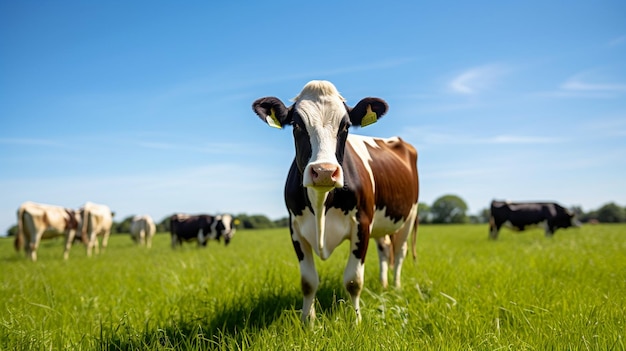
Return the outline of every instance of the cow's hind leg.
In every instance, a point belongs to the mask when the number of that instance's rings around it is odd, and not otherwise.
[[[69,259],[69,253],[75,237],[75,232],[73,231],[69,231],[71,232],[67,234],[66,239],[65,247],[64,252],[64,258],[65,260]]]
[[[407,242],[410,234],[414,228],[417,217],[417,206],[416,204],[406,220],[404,226],[397,231],[391,238],[393,242],[391,246],[393,247],[394,263],[395,264],[394,271],[394,285],[397,289],[401,287],[401,276],[402,266],[408,250],[408,246]]]
[[[107,247],[108,245],[108,241],[110,236],[110,231],[108,231],[104,233],[102,241],[102,248],[103,252]]]
[[[93,253],[95,247],[96,254],[99,252],[98,243],[97,237],[94,234],[90,234],[89,239],[87,245],[87,256],[90,257],[92,256],[92,251]]]
[[[390,264],[390,260],[393,254],[392,245],[390,237],[387,235],[383,237],[376,239],[378,255],[379,257],[380,279],[381,285],[385,290],[388,286],[388,269]]]

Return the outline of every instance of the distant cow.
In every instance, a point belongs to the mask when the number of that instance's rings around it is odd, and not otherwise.
[[[98,236],[102,236],[102,246],[104,250],[107,247],[108,241],[111,231],[114,213],[110,209],[108,206],[90,202],[86,202],[84,206],[80,208],[79,212],[82,219],[81,226],[81,234],[83,239],[87,244],[87,255],[91,257],[94,247],[97,255],[99,252],[99,247]]]
[[[529,227],[541,225],[545,228],[545,233],[546,237],[551,237],[558,228],[567,228],[573,226],[578,226],[581,224],[574,218],[574,214],[569,211],[557,203],[549,202],[522,202],[518,203],[493,200],[491,204],[490,211],[490,238],[494,240],[498,238],[499,231],[503,225],[512,229],[522,231]]]
[[[37,251],[40,241],[60,236],[65,236],[65,242],[64,259],[69,259],[69,252],[77,230],[80,219],[75,211],[71,209],[58,206],[29,202],[25,202],[19,208],[17,214],[18,228],[18,232],[15,239],[15,247],[18,251],[24,246],[26,254],[32,261],[37,261]]]
[[[144,245],[148,248],[151,248],[152,240],[156,232],[156,227],[154,222],[151,216],[147,215],[139,215],[133,217],[130,228],[130,233],[133,240],[139,245]]]
[[[252,106],[256,114],[270,126],[281,128],[286,125],[292,125],[295,144],[295,158],[288,173],[284,196],[289,213],[291,238],[300,266],[303,300],[302,321],[315,319],[314,301],[319,282],[313,252],[325,261],[344,240],[350,240],[350,253],[343,280],[355,308],[357,323],[361,318],[359,301],[364,281],[364,264],[370,238],[376,239],[381,270],[380,275],[382,286],[387,286],[387,271],[391,245],[394,249],[395,272],[394,279],[396,288],[401,286],[401,267],[407,252],[407,238],[412,231],[414,244],[417,228],[418,189],[417,152],[414,147],[397,137],[387,139],[348,135],[349,128],[353,125],[362,127],[375,122],[388,111],[388,105],[383,99],[370,97],[364,98],[352,108],[348,106],[333,84],[326,81],[312,81],[306,84],[289,108],[277,97],[267,97],[256,100]]]
[[[185,241],[197,241],[198,246],[206,246],[210,238],[219,242],[222,237],[225,239],[225,246],[229,244],[236,231],[234,224],[233,217],[227,214],[215,216],[204,214],[199,215],[175,214],[170,219],[171,244],[173,249],[181,245]]]

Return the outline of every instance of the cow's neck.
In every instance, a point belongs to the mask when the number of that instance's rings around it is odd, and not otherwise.
[[[317,242],[317,246],[319,255],[322,260],[326,260],[328,258],[329,254],[326,253],[325,242],[325,223],[326,225],[325,216],[326,218],[325,203],[328,195],[328,191],[319,191],[312,188],[307,188],[307,192],[313,208],[315,216],[316,232]]]

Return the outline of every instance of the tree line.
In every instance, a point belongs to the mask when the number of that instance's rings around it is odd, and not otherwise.
[[[462,198],[456,195],[448,194],[438,198],[430,205],[423,203],[418,203],[419,218],[420,224],[452,224],[475,223],[488,223],[490,208],[484,208],[476,214],[468,214],[468,206]],[[569,209],[576,215],[581,222],[626,223],[626,207],[622,207],[613,202],[609,202],[597,209],[585,212],[578,205]],[[237,220],[236,229],[266,229],[287,227],[289,223],[288,216],[273,221],[263,214],[248,214],[242,213],[234,216]],[[112,234],[119,233],[129,233],[133,216],[131,215],[118,222],[114,221],[112,228]],[[166,217],[156,224],[156,228],[158,233],[169,232],[170,216]],[[7,230],[7,236],[14,236],[17,232],[17,224]]]

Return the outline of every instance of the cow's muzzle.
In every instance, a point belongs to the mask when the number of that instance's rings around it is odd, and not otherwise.
[[[303,182],[304,187],[322,188],[339,188],[343,187],[343,173],[340,165],[331,163],[318,163],[314,164],[310,164],[306,167]]]

